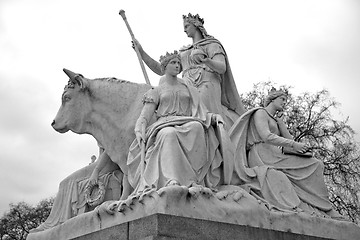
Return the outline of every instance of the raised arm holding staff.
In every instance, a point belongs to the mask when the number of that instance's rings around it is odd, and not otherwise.
[[[139,62],[145,78],[146,83],[150,85],[151,85],[145,68],[143,62],[138,48],[137,45],[134,45],[134,48],[136,52]],[[124,10],[120,10],[119,13],[119,15],[121,15],[127,27],[132,39],[132,41],[135,41],[135,38],[130,26],[128,22],[126,17],[125,12]]]

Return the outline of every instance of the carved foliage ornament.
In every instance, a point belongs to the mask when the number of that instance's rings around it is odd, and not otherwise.
[[[105,191],[105,186],[103,182],[97,181],[99,182],[94,184],[90,183],[88,184],[85,190],[85,199],[88,205],[92,207],[98,206],[99,205],[104,201]]]

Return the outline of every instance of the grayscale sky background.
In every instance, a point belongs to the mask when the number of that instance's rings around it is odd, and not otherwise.
[[[71,132],[60,134],[54,131],[50,125],[58,110],[63,89],[68,80],[62,69],[67,68],[88,78],[114,77],[140,83],[145,81],[135,53],[131,47],[131,38],[122,19],[118,14],[120,9],[124,9],[135,36],[150,55],[156,59],[167,51],[172,51],[192,42],[183,31],[182,14],[197,13],[204,18],[206,31],[221,41],[226,49],[239,93],[250,91],[255,83],[270,80],[277,83],[293,86],[293,93],[312,92],[328,89],[332,97],[342,104],[340,108],[341,113],[335,113],[336,118],[340,120],[349,116],[349,123],[359,134],[360,130],[360,0],[309,0],[195,1],[191,0],[173,1],[149,1],[41,0],[0,0],[0,193],[0,215],[9,209],[9,203],[23,201],[33,204],[56,194],[60,181],[77,169],[89,164],[91,155],[99,153],[95,141],[90,135],[78,135]],[[157,85],[159,77],[147,69],[152,84]]]

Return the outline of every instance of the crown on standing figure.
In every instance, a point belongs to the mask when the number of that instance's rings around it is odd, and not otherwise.
[[[204,19],[199,16],[199,14],[193,15],[190,13],[187,15],[183,15],[183,19],[185,22],[185,20],[187,21],[200,23],[202,26],[204,23]]]

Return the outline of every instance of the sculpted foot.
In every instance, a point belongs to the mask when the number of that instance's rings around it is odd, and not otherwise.
[[[237,202],[245,195],[240,191],[236,191],[234,195],[233,196],[233,200]]]
[[[197,198],[198,198],[199,195],[202,194],[207,197],[209,197],[213,196],[213,193],[211,189],[197,184],[193,183],[189,189],[189,193],[192,197]]]
[[[198,198],[199,194],[200,196],[201,186],[199,185],[195,185],[197,186],[192,185],[189,189],[189,194],[194,198]]]
[[[209,198],[213,196],[215,194],[213,192],[210,188],[204,187],[201,189],[201,193],[205,196]]]
[[[215,195],[219,200],[223,200],[223,199],[227,198],[227,196],[231,193],[228,191],[220,191],[219,193],[218,191]]]

